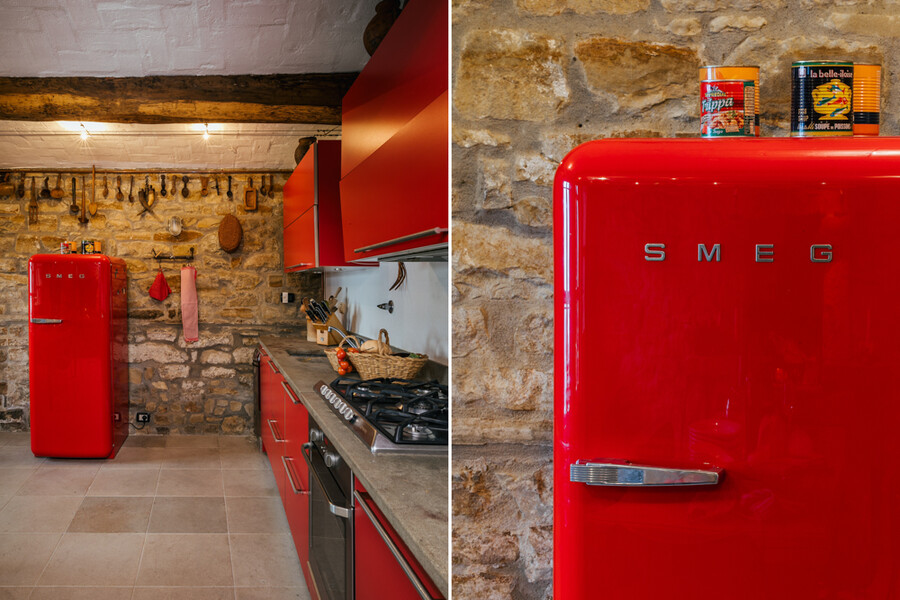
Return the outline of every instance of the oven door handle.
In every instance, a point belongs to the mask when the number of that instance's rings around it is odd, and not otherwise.
[[[433,600],[433,596],[429,592],[395,542],[368,505],[366,500],[359,491],[354,490],[353,494],[362,509],[402,569],[422,600]]]
[[[329,507],[330,512],[335,515],[342,518],[349,519],[353,509],[341,506],[333,502],[315,467],[312,463],[309,450],[314,445],[311,443],[307,443],[302,445],[302,453],[307,464],[309,472],[313,475],[320,488],[322,489],[325,500]]]

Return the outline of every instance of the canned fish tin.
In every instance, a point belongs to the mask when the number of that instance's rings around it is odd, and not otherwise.
[[[840,136],[853,136],[853,113],[852,109],[853,89],[853,64],[849,62],[809,61],[801,61],[792,63],[791,135],[797,137]]]
[[[715,80],[701,82],[701,136],[706,137],[755,137],[755,101],[755,88],[753,80]]]
[[[717,80],[753,80],[755,91],[754,98],[754,117],[755,135],[760,136],[760,82],[759,78],[760,68],[757,66],[726,66],[712,65],[699,68],[699,82]]]
[[[84,254],[94,254],[94,244],[93,240],[82,240],[81,245],[81,252],[84,256]]]
[[[879,135],[880,119],[881,77],[882,65],[853,63],[853,135],[868,135],[875,136]]]

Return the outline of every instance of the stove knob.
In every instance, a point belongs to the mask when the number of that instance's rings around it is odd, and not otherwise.
[[[324,439],[324,435],[321,430],[316,429],[311,429],[309,432],[309,438],[311,442],[320,442]]]
[[[347,411],[344,415],[345,420],[350,423],[354,423],[355,417],[352,412]]]
[[[332,468],[336,466],[340,463],[341,457],[335,453],[329,452],[325,452],[323,456],[324,462],[327,467]]]

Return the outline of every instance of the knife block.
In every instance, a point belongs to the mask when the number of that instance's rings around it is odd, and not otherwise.
[[[307,341],[315,343],[317,342],[317,333],[314,322],[308,318],[306,320],[306,325]]]
[[[316,331],[316,343],[320,345],[329,346],[336,345],[341,341],[341,337],[333,331],[328,329],[328,326],[343,330],[343,326],[339,319],[332,313],[329,316],[325,324],[317,323],[313,324]]]

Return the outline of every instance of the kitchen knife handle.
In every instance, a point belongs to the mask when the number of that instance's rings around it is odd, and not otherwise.
[[[628,461],[620,460],[598,459],[600,460],[580,460],[570,465],[570,481],[590,485],[626,487],[685,486],[717,485],[724,474],[724,470],[720,468],[712,468],[701,470],[668,468],[633,464]]]
[[[277,443],[283,443],[287,440],[280,439],[272,423],[278,422],[274,419],[268,419],[267,422],[271,432],[273,436],[274,441]]]
[[[31,323],[36,324],[58,324],[62,323],[62,319],[40,318],[31,318]]]
[[[379,535],[387,546],[397,562],[422,600],[432,600],[433,596],[429,592],[408,561],[392,538],[368,505],[367,501],[359,491],[354,490],[353,494],[366,515]]]
[[[294,394],[284,381],[281,381],[281,385],[293,404],[296,405],[300,404],[300,400],[296,398]]]
[[[307,443],[302,445],[301,451],[308,466],[308,470],[315,478],[323,493],[324,498],[329,507],[331,513],[339,517],[350,519],[352,508],[344,507],[333,502],[329,495],[327,490],[311,460],[308,450],[314,445],[311,443]]]
[[[303,490],[294,484],[293,476],[287,463],[288,460],[293,461],[293,458],[288,458],[282,455],[281,459],[287,476],[288,482],[292,490],[295,495],[304,494],[308,494],[309,492]]]

